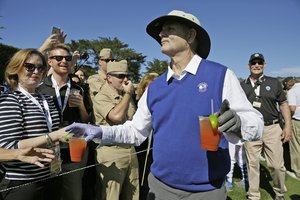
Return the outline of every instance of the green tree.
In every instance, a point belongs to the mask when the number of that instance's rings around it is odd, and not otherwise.
[[[2,43],[0,43],[0,74],[0,84],[1,86],[4,80],[4,74],[6,66],[8,63],[8,62],[10,59],[19,49],[12,46],[9,46]]]
[[[158,59],[153,59],[153,61],[148,61],[147,64],[148,66],[146,68],[146,73],[156,72],[157,73],[160,75],[166,71],[168,66],[168,61],[164,60],[162,61]]]
[[[68,45],[71,47],[72,51],[78,50],[78,51],[82,52],[86,52],[88,53],[90,57],[86,64],[92,67],[94,67],[98,66],[98,55],[102,48],[111,48],[114,53],[114,57],[116,60],[120,60],[124,59],[128,61],[129,67],[129,72],[133,81],[134,82],[138,82],[140,78],[140,73],[139,73],[141,66],[145,61],[146,56],[142,55],[142,53],[138,53],[133,49],[129,48],[129,45],[122,42],[118,39],[116,38],[110,39],[112,38],[107,38],[99,37],[98,39],[94,40],[89,40],[81,39],[77,41],[71,40],[71,41]],[[92,75],[87,73],[87,76]]]

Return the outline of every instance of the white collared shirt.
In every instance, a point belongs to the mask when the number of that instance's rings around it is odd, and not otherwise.
[[[181,80],[188,72],[194,75],[196,74],[198,67],[202,59],[202,58],[197,55],[195,55],[188,64],[179,76],[175,74],[175,73],[171,68],[169,65],[168,67],[167,77],[166,81],[169,81],[171,77],[172,77],[178,80]]]

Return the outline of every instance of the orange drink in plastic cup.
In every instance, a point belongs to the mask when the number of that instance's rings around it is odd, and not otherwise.
[[[208,151],[216,151],[218,150],[219,142],[220,144],[221,133],[218,132],[217,129],[213,129],[209,118],[208,116],[199,116],[200,130],[200,136],[201,148]]]
[[[71,161],[74,162],[80,162],[82,159],[83,155],[85,152],[87,144],[84,138],[80,138],[72,137],[73,138],[69,138],[69,143],[70,153]]]

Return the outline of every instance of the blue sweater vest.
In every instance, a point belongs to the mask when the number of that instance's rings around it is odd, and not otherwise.
[[[153,149],[153,163],[151,167],[151,171],[154,176],[164,183],[174,188],[195,192],[212,190],[221,187],[228,172],[230,167],[230,160],[228,150],[228,143],[224,136],[222,136],[218,151],[215,152],[202,150],[200,146],[200,128],[198,116],[207,116],[211,114],[211,98],[214,102],[214,112],[218,111],[222,102],[222,94],[224,78],[227,68],[219,64],[203,59],[198,68],[196,75],[188,74],[181,80],[177,80],[173,78],[166,82],[166,72],[150,84],[148,92],[147,104],[152,116],[152,125],[154,130]]]

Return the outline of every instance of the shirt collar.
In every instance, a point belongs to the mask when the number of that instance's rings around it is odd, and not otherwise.
[[[259,81],[261,83],[265,81],[265,77],[263,73],[258,79],[257,81]],[[254,84],[254,82],[250,77],[250,75],[247,80],[246,78],[246,83],[249,83]]]
[[[52,88],[53,87],[54,88],[58,87],[59,89],[65,86],[66,85],[68,86],[66,87],[71,88],[71,80],[68,76],[68,80],[67,83],[65,85],[61,86],[58,86],[58,85],[53,75],[51,75]]]
[[[175,74],[175,73],[171,68],[169,64],[168,69],[166,81],[168,81],[172,78],[171,77],[177,78],[175,79],[181,79],[178,77],[181,77],[182,78],[187,72],[192,74],[195,75],[198,69],[200,63],[202,59],[201,57],[196,54],[195,54],[184,70],[183,70],[181,75],[179,75],[179,76]]]
[[[105,82],[102,88],[100,89],[104,92],[103,93],[110,95],[112,99],[118,99],[122,98],[122,95],[118,94],[118,92],[107,83],[109,82]]]

